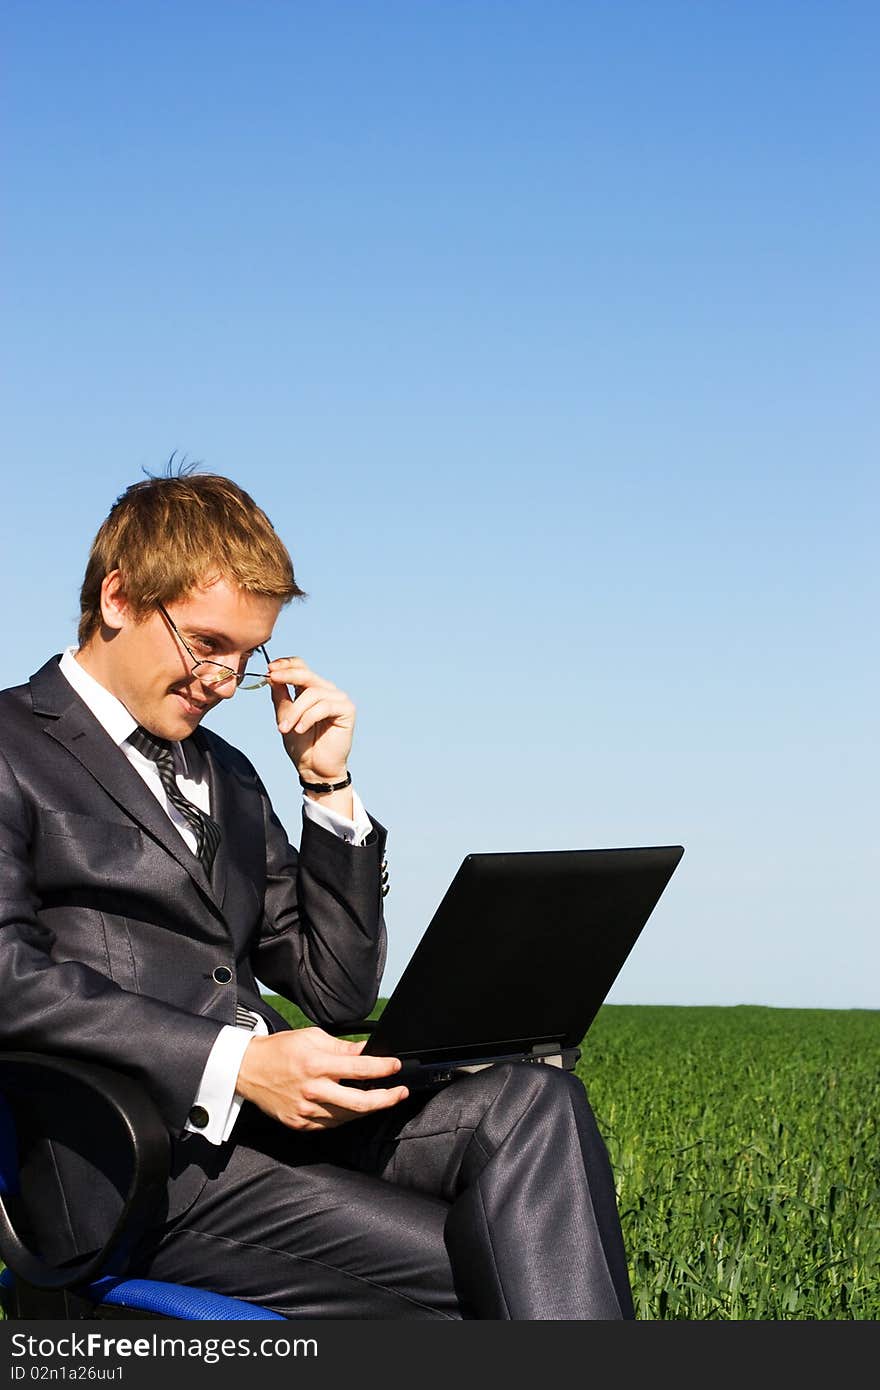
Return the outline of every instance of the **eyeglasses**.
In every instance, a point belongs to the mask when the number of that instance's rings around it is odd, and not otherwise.
[[[157,604],[157,607],[186,651],[195,663],[191,669],[191,674],[207,687],[213,688],[234,680],[237,686],[245,690],[253,690],[261,688],[269,683],[268,673],[243,670],[239,672],[228,666],[217,662],[201,659],[191,649],[162,604]],[[265,645],[257,649],[269,664],[270,659]]]

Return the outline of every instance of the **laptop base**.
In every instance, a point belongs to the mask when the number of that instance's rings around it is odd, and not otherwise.
[[[458,1078],[500,1063],[520,1063],[528,1065],[549,1065],[572,1071],[581,1055],[580,1047],[550,1050],[536,1048],[528,1052],[513,1053],[490,1058],[475,1059],[424,1061],[418,1058],[401,1058],[402,1064],[400,1071],[388,1076],[363,1080],[351,1078],[344,1079],[341,1084],[367,1089],[388,1088],[405,1084],[410,1091],[440,1086]]]

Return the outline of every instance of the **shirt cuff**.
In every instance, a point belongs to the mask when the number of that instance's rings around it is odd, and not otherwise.
[[[219,1145],[229,1138],[244,1099],[234,1091],[245,1050],[252,1037],[268,1035],[268,1027],[263,1017],[258,1017],[254,1030],[225,1025],[221,1028],[207,1060],[197,1092],[194,1098],[191,1113],[199,1107],[201,1120],[207,1114],[207,1124],[195,1125],[188,1119],[184,1127],[186,1131],[199,1134],[212,1144]]]
[[[303,800],[305,814],[323,828],[354,845],[363,845],[374,828],[356,791],[352,788],[353,808],[353,818],[349,819],[324,805],[318,803],[304,793]]]

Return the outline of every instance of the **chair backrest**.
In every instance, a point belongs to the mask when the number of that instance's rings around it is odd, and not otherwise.
[[[159,1281],[123,1277],[129,1253],[165,1190],[170,1160],[170,1141],[165,1125],[145,1090],[134,1079],[107,1068],[70,1058],[28,1053],[0,1053],[0,1264],[0,1304],[8,1318],[156,1317],[205,1320],[285,1320],[271,1309],[208,1291]],[[39,1162],[42,1146],[57,1146],[73,1142],[76,1161],[94,1163],[96,1178],[119,1188],[119,1213],[100,1248],[62,1266],[46,1255],[46,1235],[41,1239],[39,1215],[45,1207],[44,1181],[51,1170]],[[106,1146],[121,1152],[107,1155],[93,1135],[107,1136]]]

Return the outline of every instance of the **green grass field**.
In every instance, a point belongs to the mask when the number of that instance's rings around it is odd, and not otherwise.
[[[587,1038],[579,1066],[614,1167],[637,1314],[640,1319],[717,1320],[880,1320],[880,1179],[877,1124],[880,1117],[880,1012],[608,1005],[601,1010]],[[297,1026],[306,1021],[294,1007],[273,996],[269,1000]]]
[[[640,1319],[813,1320],[880,1319],[880,1165],[877,1146],[880,1115],[880,1012],[605,1005],[590,1030],[577,1071],[585,1083],[614,1168],[637,1315]],[[282,1001],[273,1001],[296,1023],[302,1018]]]
[[[591,1030],[579,1065],[613,1161],[638,1317],[644,1318],[729,1319],[877,1319],[880,1315],[880,1171],[877,1134],[880,1121],[880,1016],[877,1012],[730,1008],[604,1007]]]

